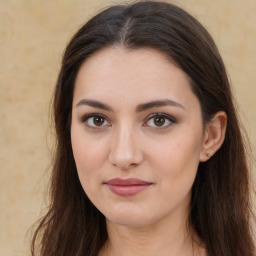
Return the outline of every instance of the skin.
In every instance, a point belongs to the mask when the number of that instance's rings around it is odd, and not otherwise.
[[[163,54],[151,49],[127,50],[121,47],[110,47],[97,52],[86,60],[79,70],[75,84],[72,113],[71,136],[73,152],[80,181],[86,194],[97,208],[102,212],[106,219],[109,238],[99,255],[141,255],[174,255],[197,255],[206,255],[205,250],[197,244],[201,242],[194,236],[198,243],[193,242],[191,236],[192,228],[187,225],[191,193],[191,189],[196,175],[199,162],[208,160],[207,153],[211,150],[213,154],[221,144],[224,134],[225,115],[221,112],[205,130],[203,123],[199,101],[192,91],[186,74],[176,65],[166,58]],[[107,180],[118,178],[137,178],[151,183],[146,189],[132,196],[120,196],[112,192],[106,184]],[[142,109],[141,104],[165,100],[170,100],[171,104]],[[100,104],[93,105],[91,101],[103,104],[104,110]],[[165,114],[157,119],[154,115]],[[99,114],[102,116],[88,116],[92,114]]]

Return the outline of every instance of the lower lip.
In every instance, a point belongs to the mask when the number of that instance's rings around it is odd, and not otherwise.
[[[151,184],[146,184],[140,185],[142,184],[134,185],[116,185],[106,184],[111,191],[115,194],[121,196],[131,196],[135,195],[144,190],[148,188]]]

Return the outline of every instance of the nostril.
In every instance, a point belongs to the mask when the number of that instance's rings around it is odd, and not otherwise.
[[[119,150],[113,150],[111,151],[109,156],[109,160],[111,164],[122,169],[128,169],[132,167],[135,167],[140,164],[143,160],[143,156],[142,152],[138,149],[135,148],[127,150],[120,150],[120,147]]]
[[[121,126],[120,125],[114,134],[113,132],[112,142],[109,155],[109,160],[111,164],[125,170],[126,169],[137,166],[139,164],[143,161],[143,154],[140,148],[138,142],[138,138],[135,136],[138,135],[134,133],[133,127],[128,123],[124,124],[124,122]]]

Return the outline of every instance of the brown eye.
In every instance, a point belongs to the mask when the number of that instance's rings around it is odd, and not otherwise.
[[[86,125],[86,127],[93,129],[99,129],[111,126],[111,124],[104,116],[97,114],[89,114],[82,118],[82,122]]]
[[[158,126],[163,126],[165,123],[165,118],[163,117],[158,116],[154,117],[154,121],[153,119],[155,125]]]
[[[93,123],[97,126],[102,126],[105,120],[103,117],[97,116],[93,118]]]
[[[176,123],[176,120],[172,117],[166,114],[162,113],[156,113],[158,114],[154,114],[150,115],[146,122],[142,125],[144,126],[156,128],[162,129],[167,128],[173,124]]]

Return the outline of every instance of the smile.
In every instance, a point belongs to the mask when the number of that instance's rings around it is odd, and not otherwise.
[[[112,192],[117,195],[122,196],[132,196],[146,189],[153,184],[139,179],[133,178],[126,179],[116,178],[110,180],[105,183],[110,190]]]

